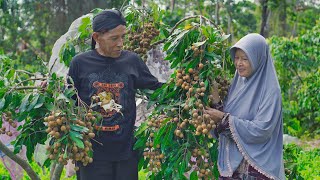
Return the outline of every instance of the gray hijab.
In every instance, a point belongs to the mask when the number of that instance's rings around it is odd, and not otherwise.
[[[282,104],[280,88],[269,49],[264,37],[258,34],[248,34],[238,41],[230,50],[232,59],[234,60],[236,50],[239,48],[245,52],[251,65],[253,72],[251,76],[247,78],[242,77],[236,72],[232,83],[228,93],[228,98],[225,102],[224,112],[230,112],[229,121],[230,131],[225,131],[219,135],[219,148],[218,167],[219,171],[222,176],[231,177],[233,173],[238,167],[244,158],[252,167],[269,178],[274,179],[285,179],[283,164],[283,157],[282,153],[283,145],[282,118]]]

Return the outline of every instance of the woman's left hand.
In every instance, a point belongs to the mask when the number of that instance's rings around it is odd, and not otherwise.
[[[211,107],[206,107],[204,111],[204,113],[209,114],[211,119],[216,122],[217,122],[217,123],[221,121],[225,113],[216,109],[210,108]]]

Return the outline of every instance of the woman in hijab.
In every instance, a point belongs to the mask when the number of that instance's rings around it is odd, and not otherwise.
[[[220,175],[219,179],[273,179],[280,180],[285,179],[283,163],[283,153],[282,155],[283,141],[281,95],[280,88],[273,63],[268,46],[264,37],[258,34],[248,34],[238,41],[230,50],[231,57],[235,64],[236,72],[224,105],[224,112],[211,108],[207,108],[206,112],[210,114],[213,119],[220,120],[220,124],[215,130],[216,137],[219,137],[219,144],[218,167]]]

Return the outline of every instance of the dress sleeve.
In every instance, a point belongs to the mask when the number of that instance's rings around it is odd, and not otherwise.
[[[154,90],[161,87],[164,84],[160,82],[159,82],[157,78],[153,76],[148,68],[144,62],[140,59],[138,62],[138,76],[135,82],[135,89],[149,89]]]
[[[267,96],[260,104],[256,115],[253,120],[242,119],[231,114],[229,118],[229,124],[231,132],[245,143],[249,144],[252,143],[263,143],[267,141],[272,135],[276,126],[282,123],[281,118],[281,111],[282,113],[281,104],[281,95],[279,91],[278,93],[274,93]]]

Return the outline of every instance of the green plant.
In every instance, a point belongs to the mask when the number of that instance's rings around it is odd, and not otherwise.
[[[134,148],[140,151],[142,155],[139,164],[139,169],[149,169],[148,178],[153,179],[188,179],[209,178],[217,177],[218,173],[215,164],[217,156],[217,145],[216,141],[212,139],[210,132],[216,125],[203,110],[207,105],[216,108],[221,108],[221,102],[219,96],[222,100],[226,93],[228,82],[226,79],[227,73],[225,69],[227,62],[225,60],[226,42],[227,36],[212,24],[201,23],[209,20],[201,16],[196,16],[184,19],[177,24],[165,43],[164,48],[167,54],[165,59],[170,61],[171,67],[176,70],[171,76],[170,81],[154,92],[151,96],[150,105],[156,104],[154,111],[147,121],[141,124],[135,133],[137,140]],[[190,20],[184,27],[178,27],[179,23]],[[190,177],[185,177],[187,171],[190,171]],[[200,23],[195,20],[200,19]],[[217,96],[212,96],[215,92]],[[195,164],[196,168],[192,169]]]
[[[35,147],[38,143],[43,144],[47,139],[51,139],[49,144],[53,147],[47,148],[50,153],[49,158],[44,165],[48,168],[52,159],[54,163],[61,164],[66,164],[68,159],[79,160],[83,160],[84,165],[92,162],[91,143],[87,141],[94,136],[93,129],[93,123],[96,119],[94,112],[90,113],[87,106],[81,101],[76,102],[71,98],[77,95],[72,83],[66,83],[66,79],[62,77],[57,77],[54,73],[47,76],[43,74],[39,77],[36,73],[24,71],[15,70],[11,59],[4,55],[0,55],[0,113],[2,117],[0,120],[0,125],[2,125],[2,121],[6,121],[10,124],[9,128],[1,128],[1,133],[6,133],[7,136],[12,136],[11,128],[16,128],[21,131],[13,143],[14,147],[14,153],[20,152],[22,146],[26,146],[26,154],[29,162],[32,162],[32,157],[34,153]],[[34,83],[38,80],[46,80],[48,85],[45,89]],[[28,174],[34,178],[38,176],[29,168]],[[17,127],[16,121],[20,122],[24,120],[23,124]],[[5,150],[5,146],[1,143],[1,151]],[[10,158],[14,158],[14,154],[7,154]],[[25,164],[21,166],[26,169],[29,164]],[[59,172],[55,175],[59,176]]]
[[[320,87],[319,77],[320,57],[319,45],[320,27],[319,23],[317,23],[312,30],[301,36],[294,38],[273,37],[269,39],[272,55],[275,61],[275,64],[282,92],[283,101],[284,121],[285,132],[296,136],[300,136],[304,134],[306,136],[313,136],[319,133],[320,120],[319,122],[320,115],[319,108],[318,109],[320,99],[319,95]]]
[[[294,144],[284,145],[284,160],[286,171],[286,177],[291,180],[291,179],[295,179],[299,180],[304,179],[319,179],[320,177],[320,172],[319,168],[320,164],[320,149],[317,149],[305,150],[297,145]]]

